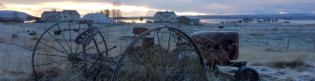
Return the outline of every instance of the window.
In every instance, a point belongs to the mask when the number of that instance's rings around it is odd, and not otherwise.
[[[50,14],[49,17],[50,19]]]
[[[65,12],[62,13],[65,14]]]
[[[67,18],[67,16],[64,16],[64,18]]]
[[[79,18],[79,16],[76,17]]]

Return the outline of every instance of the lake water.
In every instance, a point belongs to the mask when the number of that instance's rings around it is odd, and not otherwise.
[[[238,21],[243,19],[200,19],[200,22],[203,23],[214,23],[227,22],[228,21],[229,22],[234,21]],[[285,21],[289,21],[291,23],[295,23],[310,24],[315,24],[315,20],[290,20],[278,19],[278,23],[283,23]],[[251,23],[257,23],[256,19],[253,19],[255,20]]]
[[[203,23],[214,23],[227,22],[227,21],[229,22],[234,21],[238,21],[243,19],[200,19],[200,22]],[[309,24],[315,24],[315,20],[288,20],[278,19],[278,23],[283,23],[285,21],[289,21],[290,23],[294,23]],[[120,21],[126,22],[128,23],[132,23],[134,21],[136,23],[146,23],[146,20],[149,20],[154,21],[153,19],[143,19],[143,21],[140,21],[140,19],[121,19]],[[256,19],[253,19],[255,20],[251,23],[257,23]]]
[[[236,21],[243,20],[241,19],[200,19],[200,22],[203,23],[214,23],[227,22]],[[309,24],[315,24],[315,20],[288,20],[278,19],[279,24],[280,23],[285,21],[289,21],[290,23],[294,23]],[[153,22],[155,20],[151,19],[143,19],[143,21],[140,21],[140,19],[121,19],[118,21],[121,21],[129,23],[135,22],[136,23],[146,23],[147,20],[149,20]],[[32,21],[24,21],[24,23],[32,23],[36,21],[34,20],[30,20]],[[257,23],[256,19],[253,19],[255,20],[251,23]]]

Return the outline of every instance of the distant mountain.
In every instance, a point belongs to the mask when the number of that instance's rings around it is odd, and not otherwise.
[[[315,19],[315,14],[258,14],[254,15],[198,15],[194,16],[188,15],[178,15],[177,17],[183,16],[192,17],[196,17],[202,19],[236,19],[251,18],[270,18],[285,19]],[[134,17],[124,17],[121,19],[138,19],[141,17],[136,16]],[[142,18],[147,19],[153,19],[153,16],[145,16]]]
[[[255,15],[207,15],[191,16],[192,17],[197,17],[201,19],[235,19],[250,18],[270,18],[285,19],[315,19],[315,14],[259,14]]]
[[[2,17],[2,18],[12,18],[14,14],[14,11],[10,11],[10,10],[3,10],[3,11],[0,11],[0,19]],[[21,19],[26,19],[27,18],[27,16],[32,16],[24,12],[19,12],[19,11],[16,11],[19,18],[21,18]],[[33,16],[32,17],[33,17]]]

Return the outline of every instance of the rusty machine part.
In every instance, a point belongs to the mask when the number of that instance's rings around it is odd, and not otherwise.
[[[204,58],[207,62],[206,64],[211,68],[217,66],[215,65],[226,66],[239,67],[238,71],[236,71],[234,76],[237,81],[242,80],[259,81],[260,79],[260,77],[258,71],[246,65],[247,62],[229,62],[238,58],[239,54],[239,36],[238,32],[232,31],[223,31],[225,32],[219,31],[199,31],[201,32],[197,32],[193,33],[190,35],[199,47],[204,57]]]
[[[205,79],[198,75],[204,74],[204,70],[205,64],[201,53],[197,45],[192,38],[182,31],[178,29],[170,27],[164,26],[166,27],[161,27],[152,29],[141,33],[126,49],[118,62],[113,75],[112,80],[114,81],[119,80],[117,81],[132,80],[155,80],[153,81],[163,80],[161,81],[168,80],[172,81],[175,80],[195,80],[199,81]],[[176,43],[182,43],[184,42],[192,46],[177,46]],[[142,40],[146,40],[144,44]],[[183,39],[178,41],[178,38]],[[147,34],[152,33],[149,35]]]
[[[191,36],[196,42],[203,53],[206,60],[207,58],[209,63],[211,63],[214,61],[218,61],[214,64],[221,65],[234,65],[238,67],[245,66],[246,64],[246,62],[234,63],[229,62],[229,60],[234,60],[238,58],[239,54],[239,36],[237,32],[231,31],[224,31],[226,32],[218,31],[199,31],[201,32],[196,32],[191,34]],[[208,58],[212,58],[210,59],[209,60]],[[221,63],[218,62],[223,62]]]
[[[206,80],[208,68],[204,68],[208,65],[216,65],[240,67],[240,69],[236,72],[234,76],[236,80],[246,80],[250,78],[249,80],[259,80],[259,73],[253,68],[245,66],[247,62],[230,62],[230,60],[234,60],[238,58],[239,54],[238,37],[238,32],[197,32],[190,35],[190,36],[178,29],[166,26],[148,30],[148,28],[140,27],[136,27],[133,32],[136,35],[140,34],[126,49],[117,61],[112,57],[108,57],[108,51],[116,47],[115,46],[109,49],[107,47],[106,42],[98,27],[94,27],[86,21],[67,20],[55,24],[47,29],[38,39],[35,45],[32,56],[32,66],[36,81],[55,77],[58,75],[68,75],[74,73],[78,73],[85,76],[87,79],[94,80],[98,79],[115,81],[117,80],[121,81],[130,80],[178,80],[195,80],[199,81]],[[53,35],[56,30],[60,31],[60,35]],[[81,24],[72,24],[77,22]]]
[[[92,28],[92,25],[86,22],[77,20],[67,20],[55,24],[45,30],[43,33],[38,39],[35,45],[32,56],[32,64],[33,72],[36,78],[36,80],[40,80],[46,76],[57,75],[51,72],[59,72],[58,75],[66,75],[77,72],[81,72],[81,73],[86,75],[95,74],[95,72],[100,72],[104,70],[108,70],[108,68],[104,68],[103,64],[96,64],[99,63],[107,63],[111,60],[108,56],[108,51],[109,51],[107,47],[106,42],[101,32],[92,32],[92,31],[87,34],[88,29],[95,30],[95,27]],[[92,34],[92,33],[96,36],[90,36],[89,39],[90,44],[84,43],[85,47],[80,43],[76,40],[75,44],[75,38],[82,34],[81,36],[88,36]],[[60,31],[60,35],[54,35],[54,32],[58,30]],[[100,67],[103,69],[95,69],[95,67]],[[82,32],[86,30],[84,35]],[[113,71],[113,67],[109,69]],[[89,71],[89,74],[86,72]],[[80,40],[83,41],[83,39]],[[107,76],[110,77],[112,76]]]

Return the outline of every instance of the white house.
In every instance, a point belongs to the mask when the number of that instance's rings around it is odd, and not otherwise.
[[[164,12],[157,12],[154,16],[154,22],[177,22],[176,17],[177,19],[177,15],[173,12],[169,12],[168,11]]]
[[[80,20],[80,14],[75,10],[62,10],[64,11],[59,12],[61,11],[46,11],[42,13],[41,18],[42,21],[51,22],[58,22],[66,20]]]
[[[83,16],[83,20],[86,20],[91,23],[114,23],[115,21],[111,18],[106,18],[108,17],[104,14],[100,13],[89,13]]]

